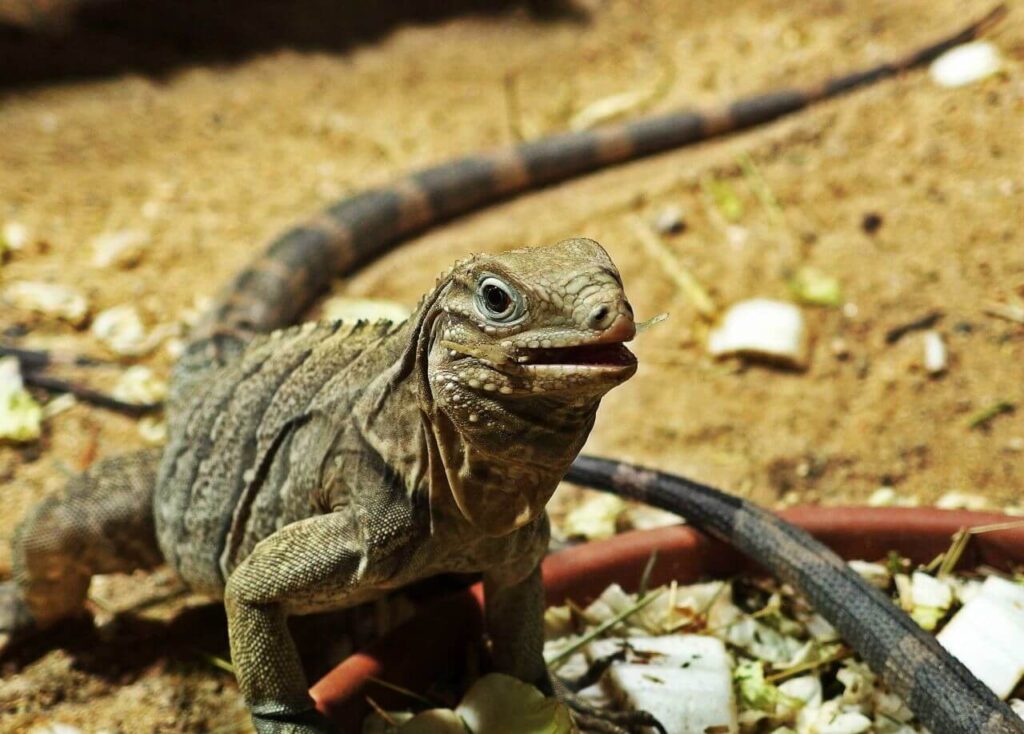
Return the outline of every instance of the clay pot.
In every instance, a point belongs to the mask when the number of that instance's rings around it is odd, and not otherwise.
[[[409,707],[410,700],[375,682],[375,678],[420,692],[429,682],[459,674],[481,640],[483,592],[480,584],[426,606],[421,613],[372,646],[346,659],[310,689],[319,708],[348,730],[358,731],[368,710],[367,695],[383,706]],[[705,578],[722,577],[757,568],[725,544],[711,539],[684,525],[627,533],[608,540],[581,545],[549,556],[542,565],[548,604],[559,604],[570,598],[584,606],[613,582],[629,591],[634,590],[653,551],[659,552],[651,579],[652,586],[675,580],[685,584]],[[991,525],[1015,520],[1001,514],[914,508],[834,508],[806,507],[781,512],[786,519],[806,529],[846,559],[881,559],[894,550],[918,563],[926,563],[949,548],[951,535],[961,528]],[[1001,568],[1024,563],[1024,526],[974,536],[962,558],[961,569],[985,565]]]

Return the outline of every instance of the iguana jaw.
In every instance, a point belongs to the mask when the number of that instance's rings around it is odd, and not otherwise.
[[[629,378],[636,372],[637,359],[624,344],[635,336],[636,330],[632,317],[622,313],[613,325],[595,339],[554,346],[529,346],[517,349],[514,361],[517,368],[526,373],[534,380],[543,379],[547,380],[572,376],[612,382],[616,384]]]

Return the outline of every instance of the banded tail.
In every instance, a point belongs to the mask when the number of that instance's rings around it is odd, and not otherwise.
[[[979,20],[956,33],[892,61],[830,79],[809,87],[778,90],[748,97],[719,108],[702,111],[680,111],[587,131],[555,135],[498,151],[473,155],[415,172],[387,186],[360,193],[337,202],[313,218],[285,232],[234,279],[192,337],[194,342],[221,334],[247,334],[269,331],[292,323],[328,285],[332,278],[351,272],[397,245],[403,239],[438,223],[520,193],[560,182],[606,167],[714,138],[775,120],[811,105],[928,63],[946,50],[980,36],[1007,15],[1006,5],[999,5]]]
[[[833,552],[804,531],[745,500],[688,479],[606,459],[580,455],[571,468],[565,480],[648,504],[684,517],[692,525],[732,545],[779,578],[793,585],[905,702],[929,731],[945,734],[1024,734],[1024,722],[1002,701],[879,590],[865,581]]]

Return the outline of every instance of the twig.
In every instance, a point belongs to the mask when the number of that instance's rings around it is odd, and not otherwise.
[[[664,589],[660,589],[637,601],[634,605],[604,622],[582,636],[571,645],[547,661],[548,667],[555,667],[588,643],[635,613],[645,607],[661,595]]]
[[[513,71],[505,74],[503,81],[507,123],[513,140],[517,142],[522,142],[526,139],[522,124],[522,114],[518,84],[518,76]]]
[[[996,417],[1002,414],[1015,411],[1015,404],[1006,400],[1000,400],[977,412],[969,419],[968,426],[972,429],[977,429],[983,427]]]
[[[638,599],[642,599],[647,593],[651,575],[658,558],[658,552],[655,548],[651,553],[640,578],[638,593]]]
[[[983,309],[983,312],[989,315],[1016,323],[1020,324],[1024,324],[1024,306],[999,303],[992,302]]]
[[[941,310],[935,309],[918,318],[890,329],[886,332],[885,339],[886,344],[893,344],[900,340],[905,335],[914,331],[928,329],[932,327],[942,318],[943,314]]]
[[[718,311],[715,303],[689,270],[684,267],[650,227],[638,215],[632,215],[627,219],[638,239],[652,257],[658,261],[666,275],[670,277],[691,301],[701,317],[709,321],[714,319]]]
[[[411,690],[390,682],[384,680],[374,676],[368,676],[367,680],[388,689],[401,694],[432,708],[437,708],[440,704]]]
[[[1024,528],[1024,519],[967,528],[962,528],[953,534],[950,548],[940,557],[942,559],[938,567],[936,576],[940,577],[952,573],[955,568],[972,537],[978,535],[1005,530]]]
[[[748,184],[756,197],[768,213],[773,225],[783,229],[788,228],[785,216],[781,206],[770,187],[764,179],[755,163],[748,153],[742,153],[737,160],[744,175],[748,180]]]
[[[802,673],[807,672],[850,657],[855,654],[853,650],[844,646],[834,654],[826,658],[814,661],[811,661],[794,666],[770,675],[765,676],[765,682],[772,683],[788,679]]]
[[[234,666],[227,660],[223,658],[207,652],[199,648],[194,648],[195,652],[208,663],[217,668],[234,676],[235,672]]]
[[[134,417],[140,417],[160,410],[163,406],[163,402],[151,403],[129,403],[78,384],[30,371],[23,375],[24,383],[52,392],[70,393],[80,400],[84,402]]]
[[[12,356],[16,358],[22,371],[27,372],[38,370],[53,365],[97,366],[113,364],[96,358],[85,356],[68,354],[43,350],[33,350],[4,345],[0,345],[0,357]]]
[[[365,699],[369,705],[375,712],[379,716],[390,726],[394,727],[398,727],[398,722],[386,711],[370,696],[366,696]]]

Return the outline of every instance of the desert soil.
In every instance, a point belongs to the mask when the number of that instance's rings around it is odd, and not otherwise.
[[[640,373],[606,399],[587,450],[679,472],[768,504],[864,502],[881,486],[924,504],[960,492],[960,502],[1020,509],[1024,474],[1024,325],[989,314],[991,304],[1024,304],[1024,4],[1013,2],[1010,17],[992,37],[1007,60],[1004,73],[969,87],[942,89],[922,71],[908,74],[751,132],[619,168],[515,200],[422,235],[338,286],[341,293],[412,303],[459,256],[585,235],[603,242],[619,265],[634,307],[642,319],[667,310],[670,319],[636,341]],[[336,3],[113,3],[91,7],[71,35],[38,37],[0,30],[0,132],[0,223],[26,227],[29,241],[0,265],[0,286],[23,280],[54,282],[83,291],[93,312],[133,303],[151,326],[182,321],[276,232],[329,202],[418,166],[565,128],[572,115],[595,101],[626,92],[652,92],[633,114],[708,103],[870,64],[948,32],[989,8],[986,0],[914,2],[591,0],[555,17],[473,3],[431,3],[378,16]],[[91,732],[249,731],[233,679],[208,658],[226,654],[222,614],[198,602],[150,605],[113,619],[111,613],[174,589],[166,574],[155,579],[103,580],[92,594],[101,629],[72,625],[6,664],[0,684],[0,731],[22,731],[58,721]],[[640,244],[635,229],[671,207],[681,208],[685,229],[662,239],[720,306],[754,296],[789,299],[791,274],[808,265],[839,280],[843,306],[803,309],[813,338],[809,368],[800,372],[710,359],[703,345],[706,329],[689,300]],[[25,510],[96,459],[145,445],[136,420],[79,404],[47,421],[42,439],[24,446],[0,445],[0,570],[9,569],[8,540]],[[23,342],[104,356],[89,330],[3,305],[0,327]],[[945,375],[925,373],[920,331],[888,344],[886,332],[934,311],[951,359]],[[94,267],[91,243],[98,235],[138,230],[149,246],[131,269]],[[174,349],[163,347],[138,361],[166,377]],[[1018,406],[972,429],[972,419],[999,402]],[[707,192],[727,188],[734,193],[726,212]],[[109,375],[84,376],[109,388]]]

